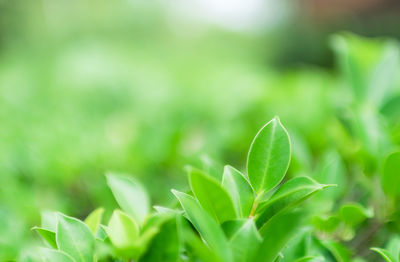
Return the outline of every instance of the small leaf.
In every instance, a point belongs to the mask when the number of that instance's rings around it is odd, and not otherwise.
[[[223,166],[206,155],[203,155],[201,158],[202,166],[202,170],[203,170],[208,174],[213,177],[218,181],[221,181],[223,172]]]
[[[331,241],[332,240],[329,240],[322,242],[323,246],[328,249],[333,256],[335,258],[337,262],[350,262],[351,260],[351,252],[348,248],[337,242]]]
[[[347,204],[342,205],[339,211],[339,217],[347,224],[351,226],[356,226],[363,222],[365,219],[370,218],[373,216],[373,211],[365,208],[361,205],[357,203],[349,203]]]
[[[126,214],[119,210],[115,210],[112,215],[109,222],[108,226],[106,229],[108,235],[112,243],[115,247],[119,249],[124,250],[132,248],[139,235],[139,228],[136,222]]]
[[[96,235],[97,232],[101,222],[102,217],[104,212],[104,208],[99,208],[95,210],[90,214],[88,216],[84,221],[86,225],[87,225],[94,235]]]
[[[231,254],[227,239],[225,237],[224,233],[214,219],[205,212],[194,198],[184,193],[172,190],[173,194],[177,197],[188,218],[203,238],[211,248],[218,256],[222,261],[231,261]]]
[[[376,248],[372,248],[370,249],[376,252],[382,256],[386,262],[394,262],[398,261],[395,257],[391,256],[393,255],[391,254],[386,250],[381,248],[378,248],[374,247]]]
[[[253,261],[268,262],[273,262],[278,256],[281,251],[285,246],[290,239],[297,233],[302,223],[305,218],[305,213],[298,210],[293,211],[284,212],[274,217],[265,224],[259,231],[262,237],[263,237],[263,241],[257,253],[256,259]]]
[[[53,248],[57,249],[56,236],[55,232],[43,228],[37,227],[33,227],[32,230],[35,230],[40,236],[46,244]]]
[[[124,176],[120,176],[112,174],[107,174],[107,180],[108,184],[112,191],[114,196],[122,210],[131,215],[137,221],[142,223],[148,214],[150,210],[150,201],[146,191],[139,183],[130,178]]]
[[[238,215],[243,218],[248,217],[251,211],[254,200],[254,192],[244,175],[234,168],[230,166],[225,166],[222,181],[222,185],[230,195],[233,201],[234,206]]]
[[[50,231],[56,232],[57,222],[57,213],[52,211],[42,211],[41,214],[41,228],[46,229]]]
[[[62,214],[58,214],[58,221],[57,226],[56,239],[57,245],[61,251],[63,251],[68,254],[78,262],[93,262],[94,248],[95,239],[91,233],[90,229],[81,221],[75,218],[69,217]]]
[[[41,248],[39,252],[42,259],[42,261],[47,262],[75,262],[75,261],[72,257],[65,253],[61,251],[57,250],[49,249],[45,248]]]
[[[242,262],[253,261],[255,255],[262,240],[262,239],[258,232],[254,222],[252,219],[248,219],[243,225],[232,237],[229,242],[231,249],[233,253],[233,257],[235,262]]]
[[[386,158],[383,169],[382,184],[383,189],[385,193],[389,196],[394,198],[400,196],[400,152],[396,152],[391,154]]]
[[[236,215],[232,200],[229,195],[221,185],[213,178],[208,176],[201,171],[193,168],[189,172],[189,180],[191,188],[195,196],[202,207],[206,211],[219,223],[236,218]]]
[[[248,156],[247,165],[249,180],[257,194],[261,194],[272,189],[281,182],[289,166],[291,147],[288,133],[281,123],[279,119],[276,117],[268,122],[258,133],[251,144]]]
[[[256,220],[257,226],[261,227],[265,223],[272,217],[278,213],[289,208],[301,203],[309,197],[314,193],[328,186],[329,185],[322,185],[312,179],[308,177],[302,176],[293,178],[284,184],[273,194],[269,200],[260,203],[258,208],[256,212]]]

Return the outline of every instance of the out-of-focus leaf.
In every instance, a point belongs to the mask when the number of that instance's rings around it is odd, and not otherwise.
[[[172,219],[167,220],[161,227],[159,232],[154,238],[151,242],[149,248],[143,256],[139,261],[143,262],[147,261],[149,262],[158,261],[173,262],[178,261],[180,246],[180,240],[179,240],[177,224],[176,217],[172,217]]]
[[[207,155],[203,155],[201,158],[201,161],[203,165],[202,168],[206,173],[207,174],[213,177],[219,181],[221,181],[223,172],[223,166],[212,159],[208,156]]]
[[[55,232],[43,228],[37,227],[33,227],[32,230],[34,230],[38,233],[45,243],[46,244],[53,248],[57,249],[56,235]]]
[[[370,249],[376,252],[381,255],[383,259],[387,262],[396,262],[399,260],[392,256],[392,254],[390,252],[384,249],[380,248],[372,248]]]
[[[313,218],[312,222],[316,229],[317,229],[323,232],[327,232],[329,233],[334,231],[339,225],[341,221],[340,220],[337,216],[317,216]]]
[[[94,235],[96,235],[97,232],[101,222],[102,217],[104,212],[104,208],[99,208],[95,210],[90,214],[88,216],[84,221],[86,225],[87,225]]]
[[[189,172],[189,180],[191,188],[196,198],[205,211],[206,211],[219,223],[236,218],[236,213],[231,198],[224,188],[213,178],[205,174],[201,171],[196,169],[191,169]]]
[[[229,242],[233,255],[233,261],[237,262],[241,262],[254,261],[254,257],[262,240],[262,239],[258,232],[253,219],[248,219],[236,232],[231,238]]]
[[[126,177],[112,174],[107,174],[107,180],[108,184],[112,191],[115,198],[122,209],[122,210],[131,215],[134,219],[140,223],[144,221],[150,210],[150,201],[147,193],[145,189],[136,181],[131,178]]]
[[[394,235],[396,236],[391,237],[386,247],[386,248],[392,256],[400,261],[400,236],[398,235]]]
[[[57,213],[52,211],[42,211],[41,214],[41,228],[46,229],[50,231],[56,232],[57,224]]]
[[[70,256],[66,253],[58,250],[49,249],[45,248],[41,248],[39,252],[41,257],[41,261],[46,262],[74,262],[77,260],[75,260]]]
[[[77,262],[93,262],[94,252],[94,248],[95,240],[90,230],[85,223],[75,218],[69,217],[59,213],[58,218],[56,237],[57,247],[58,245],[59,250],[63,251],[68,254]]]
[[[212,217],[208,215],[208,213],[204,211],[194,198],[184,193],[173,190],[172,191],[177,198],[181,204],[188,218],[206,242],[222,261],[231,261],[232,255],[229,247],[228,242],[223,232],[219,226]]]
[[[340,243],[328,240],[322,242],[323,246],[329,251],[338,262],[350,262],[351,260],[351,251]]]
[[[234,168],[230,166],[225,166],[222,181],[222,185],[230,195],[233,201],[236,211],[239,216],[243,218],[248,217],[251,211],[254,200],[254,192],[249,183],[243,174]]]
[[[293,210],[288,212],[283,212],[269,220],[259,231],[263,239],[260,247],[257,252],[256,261],[267,262],[273,262],[278,256],[281,251],[285,246],[288,241],[295,235],[297,231],[302,225],[303,219],[305,219],[305,213],[298,210]]]
[[[396,152],[391,154],[386,158],[383,168],[382,181],[382,186],[384,191],[388,196],[392,197],[396,197],[400,196],[400,152]]]
[[[291,147],[288,133],[281,123],[279,118],[275,117],[264,126],[260,130],[255,137],[250,147],[247,163],[248,176],[251,184],[258,195],[271,190],[281,182],[288,168],[290,160]]]
[[[308,177],[299,176],[301,177],[296,177],[290,180],[284,184],[273,194],[269,200],[260,203],[258,208],[256,212],[256,222],[258,227],[261,227],[265,223],[272,217],[280,212],[295,205],[300,203],[305,200],[309,197],[314,193],[325,188],[330,185],[323,185]]]
[[[373,212],[371,209],[367,209],[365,208],[361,205],[357,203],[349,203],[341,206],[339,210],[339,217],[347,224],[351,226],[356,226],[363,222],[364,220],[373,216]]]
[[[107,229],[107,233],[113,245],[117,248],[121,250],[127,250],[133,247],[139,235],[139,228],[136,222],[128,215],[123,212],[119,210],[115,210],[112,215],[109,222]]]

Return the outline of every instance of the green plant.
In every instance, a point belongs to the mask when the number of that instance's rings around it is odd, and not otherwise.
[[[308,216],[309,211],[297,207],[313,194],[329,186],[321,184],[311,178],[303,176],[296,177],[283,182],[290,161],[291,145],[288,133],[276,117],[261,129],[252,142],[247,159],[247,176],[231,166],[225,166],[222,172],[207,173],[194,167],[187,167],[190,189],[188,193],[172,190],[183,209],[174,209],[156,206],[154,212],[150,212],[150,202],[147,193],[138,182],[126,176],[107,174],[108,184],[122,210],[115,210],[106,225],[102,224],[103,208],[97,209],[83,221],[58,213],[44,214],[42,226],[33,228],[42,238],[48,247],[39,250],[42,261],[73,261],[78,262],[122,260],[129,261],[258,261],[274,262],[290,240],[302,227]],[[307,255],[296,259],[307,259]]]

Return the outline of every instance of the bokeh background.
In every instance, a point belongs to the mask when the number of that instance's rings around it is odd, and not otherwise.
[[[346,153],[346,141],[340,121],[341,110],[350,99],[332,50],[332,34],[347,31],[366,36],[400,37],[400,5],[398,1],[368,0],[341,1],[289,0],[95,0],[31,0],[0,0],[0,259],[12,259],[38,240],[29,229],[40,221],[40,210],[58,210],[83,219],[94,207],[103,206],[110,210],[116,205],[106,184],[104,175],[108,170],[132,174],[145,184],[156,204],[168,204],[171,200],[170,188],[185,189],[186,177],[183,168],[185,164],[200,165],[212,160],[233,165],[243,170],[248,147],[257,130],[276,114],[288,128],[295,145],[290,173],[308,173],[328,145],[342,143],[342,151]],[[379,51],[379,44],[365,47],[364,53],[374,48]]]

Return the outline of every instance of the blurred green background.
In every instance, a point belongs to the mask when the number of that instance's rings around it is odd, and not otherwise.
[[[323,4],[316,1],[228,0],[114,1],[0,0],[0,259],[12,258],[36,240],[29,228],[40,222],[40,210],[57,210],[82,218],[99,205],[110,209],[116,205],[105,183],[104,173],[109,170],[132,174],[145,184],[157,204],[168,204],[172,198],[170,188],[185,189],[186,179],[183,169],[184,164],[198,165],[202,160],[213,159],[244,169],[247,150],[256,131],[273,116],[278,115],[289,130],[295,146],[290,173],[308,173],[325,148],[335,145],[345,154],[349,150],[338,116],[351,99],[342,80],[329,44],[330,34],[345,30],[368,36],[400,36],[398,4],[393,1],[356,1],[351,5],[339,0]]]

